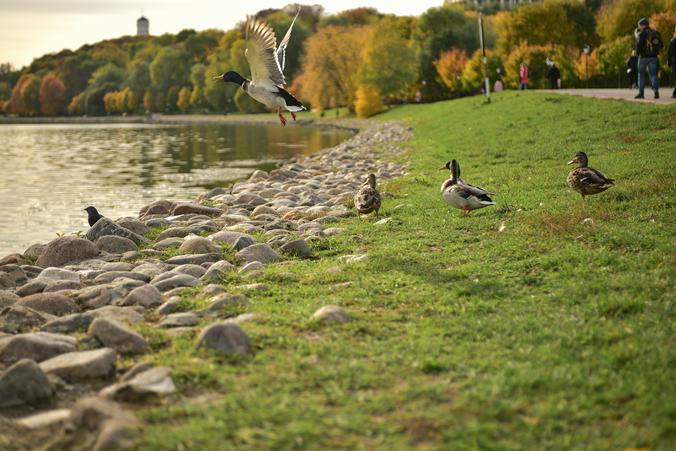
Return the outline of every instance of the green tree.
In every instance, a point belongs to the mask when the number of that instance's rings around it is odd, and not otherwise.
[[[159,51],[159,52],[150,65],[150,76],[153,86],[161,91],[167,91],[172,86],[180,86],[188,83],[190,66],[190,60],[186,52],[176,48],[170,47],[166,47]]]
[[[416,52],[411,43],[406,37],[407,30],[404,23],[393,17],[385,17],[374,28],[370,36],[363,55],[364,61],[361,67],[359,77],[362,84],[366,85],[377,86],[382,96],[389,98],[400,96],[418,80],[418,66]]]
[[[172,86],[166,91],[165,107],[165,111],[170,112],[176,112],[178,109],[178,104],[180,89],[178,86]]]
[[[149,63],[143,60],[136,60],[131,65],[128,77],[125,82],[126,86],[130,87],[138,97],[142,97],[145,92],[151,85]]]
[[[598,32],[606,43],[621,37],[633,35],[633,31],[637,28],[637,21],[643,17],[649,17],[656,13],[667,10],[667,3],[663,0],[612,0],[600,8],[598,15],[599,19]]]
[[[618,88],[622,86],[623,79],[626,78],[626,71],[627,67],[626,62],[630,54],[634,44],[634,39],[630,36],[623,36],[612,41],[601,44],[597,50],[598,54],[599,72],[607,77],[613,79],[617,79]]]
[[[181,112],[185,113],[190,110],[190,105],[191,91],[188,87],[184,87],[180,89],[178,96],[177,107]]]
[[[109,63],[95,70],[89,82],[89,86],[98,87],[105,87],[109,86],[118,89],[123,83],[125,76],[124,70],[117,66],[111,63]]]
[[[197,63],[191,69],[190,81],[193,87],[190,98],[190,105],[195,109],[204,109],[207,105],[205,95],[206,73],[207,68],[202,64]]]
[[[483,55],[480,48],[473,53],[471,57],[467,62],[461,76],[462,90],[468,93],[477,93],[484,82],[483,65],[482,61]],[[497,78],[499,69],[500,73],[504,74],[504,69],[501,58],[492,49],[487,52],[487,75],[492,86]]]

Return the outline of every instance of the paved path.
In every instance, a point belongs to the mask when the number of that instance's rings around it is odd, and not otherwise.
[[[676,99],[670,98],[673,91],[673,86],[667,86],[660,90],[660,99],[657,100],[653,99],[653,93],[651,89],[646,89],[645,93],[646,99],[634,99],[634,96],[637,95],[637,90],[621,89],[573,89],[547,90],[547,92],[575,95],[589,97],[593,97],[605,99],[617,99],[637,102],[661,104],[668,105],[672,105],[676,104]]]

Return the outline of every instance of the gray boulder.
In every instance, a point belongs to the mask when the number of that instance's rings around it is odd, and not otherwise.
[[[197,325],[199,322],[199,317],[195,314],[191,312],[184,312],[180,313],[176,313],[170,314],[166,317],[160,321],[159,326],[164,328],[183,327],[189,327]]]
[[[35,310],[22,305],[19,305],[15,304],[5,308],[0,316],[0,332],[12,333],[27,332],[55,318],[53,315]]]
[[[221,247],[206,238],[197,236],[195,237],[189,238],[184,241],[179,248],[179,251],[185,254],[198,254],[217,253],[221,253],[222,251]]]
[[[74,351],[76,342],[75,338],[65,335],[55,334],[43,332],[35,332],[30,333],[0,337],[0,362],[7,363],[12,363],[25,358],[40,362],[60,354]]]
[[[220,354],[225,355],[237,354],[238,355],[251,355],[252,349],[249,338],[243,330],[236,324],[224,322],[220,322],[209,326],[202,330],[197,341],[197,347],[204,347],[215,351]]]
[[[142,236],[149,232],[149,228],[146,224],[136,219],[128,218],[117,219],[116,223],[122,227],[129,230],[138,235]]]
[[[201,278],[204,281],[216,281],[226,276],[230,272],[235,271],[236,267],[229,262],[224,260],[221,260],[212,264]]]
[[[205,206],[194,202],[190,202],[188,203],[180,203],[175,206],[172,211],[172,215],[193,214],[205,215],[210,216],[221,216],[224,212],[222,209]]]
[[[349,314],[339,307],[335,305],[326,305],[317,310],[312,316],[311,319],[316,321],[323,322],[332,322],[343,323],[347,322],[351,319]]]
[[[36,264],[41,267],[62,266],[69,263],[83,260],[95,257],[99,254],[99,250],[91,241],[73,236],[62,236],[49,242],[42,252],[37,260]]]
[[[78,331],[78,330],[87,329],[95,317],[90,312],[85,312],[83,313],[76,313],[56,318],[45,323],[39,330],[46,332],[66,334]]]
[[[119,401],[132,401],[141,400],[149,396],[160,396],[170,394],[175,391],[175,386],[171,378],[169,369],[164,367],[152,368],[140,372],[125,380],[103,389],[99,394],[100,396]]]
[[[43,292],[24,297],[17,301],[17,304],[42,312],[58,316],[79,312],[79,309],[73,300],[66,296],[55,292]]]
[[[7,369],[0,377],[0,408],[4,408],[17,406],[25,404],[34,405],[42,403],[51,400],[54,392],[53,388],[47,377],[37,364],[33,360],[27,359],[21,359]]]
[[[103,344],[104,346],[112,348],[123,354],[141,354],[149,351],[149,346],[146,340],[139,334],[118,321],[107,318],[98,318],[92,322],[89,328],[89,334]]]
[[[122,305],[139,305],[148,308],[155,306],[161,305],[163,301],[162,295],[158,288],[151,284],[147,284],[132,290],[122,302]]]
[[[280,251],[285,254],[295,256],[302,258],[306,258],[311,256],[312,252],[309,245],[305,240],[301,239],[290,241],[280,247]]]
[[[126,252],[138,250],[138,246],[130,239],[122,236],[108,235],[99,237],[96,241],[96,244],[99,250],[109,253],[116,254],[122,254]]]
[[[159,291],[164,292],[179,287],[192,287],[198,285],[199,281],[198,279],[194,277],[187,274],[179,274],[160,280],[151,282]]]
[[[237,252],[236,259],[241,262],[247,262],[258,261],[264,264],[276,262],[282,259],[279,256],[271,247],[266,244],[255,244]]]
[[[55,375],[67,380],[81,379],[97,377],[104,377],[112,375],[115,370],[115,365],[117,356],[114,350],[109,348],[102,348],[93,350],[67,353],[59,355],[50,359],[41,362],[39,366],[45,373]]]

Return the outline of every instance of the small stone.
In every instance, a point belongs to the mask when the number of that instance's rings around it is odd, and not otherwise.
[[[210,304],[206,309],[207,312],[214,312],[219,310],[225,307],[242,307],[249,306],[250,302],[247,297],[241,294],[233,294],[223,293],[213,297],[209,300]]]
[[[25,404],[34,405],[42,403],[51,400],[54,392],[53,388],[47,377],[35,361],[28,359],[21,359],[8,368],[0,377],[0,408],[4,408],[17,406]]]
[[[332,228],[328,228],[324,230],[324,234],[327,236],[335,236],[343,233],[347,230],[345,228],[333,227]]]
[[[210,284],[206,286],[201,290],[201,295],[205,296],[219,294],[227,292],[227,290],[223,285],[215,284]]]
[[[353,263],[365,261],[369,258],[367,254],[356,254],[354,255],[346,255],[341,257],[341,259],[347,263]]]
[[[8,291],[0,290],[0,312],[7,307],[12,305],[19,300],[19,295],[15,294]]]
[[[73,291],[78,290],[82,288],[82,284],[80,282],[65,280],[59,281],[53,281],[47,284],[43,289],[42,293],[49,293],[63,291]]]
[[[17,420],[17,423],[22,426],[29,429],[40,429],[50,427],[64,423],[70,418],[71,412],[69,409],[56,409],[34,414]]]
[[[174,207],[174,202],[167,200],[158,200],[151,203],[142,207],[139,213],[139,217],[150,215],[169,215]]]
[[[390,217],[386,217],[374,223],[376,225],[384,225],[390,222],[393,219]]]
[[[264,264],[258,261],[253,261],[251,262],[246,264],[238,271],[241,273],[249,273],[263,270],[264,268]]]
[[[97,432],[96,442],[92,445],[84,446],[83,449],[92,449],[96,451],[126,449],[132,446],[134,435],[138,428],[138,422],[134,416],[124,410],[116,403],[100,397],[90,397],[80,399],[73,405],[69,421],[73,430],[83,429]]]
[[[55,318],[55,316],[29,308],[25,306],[16,303],[5,308],[0,316],[0,332],[4,332],[12,334],[20,332],[27,332]]]
[[[131,263],[121,262],[109,262],[104,264],[101,268],[102,271],[122,271],[124,272],[131,271],[135,268]]]
[[[235,288],[242,290],[259,291],[268,291],[269,289],[268,285],[263,283],[253,283],[255,284],[251,284],[241,285]]]
[[[146,362],[139,362],[134,365],[128,370],[120,377],[120,381],[123,382],[127,381],[131,379],[137,375],[152,368],[152,365]]]
[[[276,262],[282,259],[279,256],[271,247],[266,244],[255,244],[237,252],[236,257],[237,261],[246,262],[258,261],[264,264]]]
[[[29,263],[28,259],[21,254],[17,253],[13,253],[6,256],[0,259],[0,266],[11,265],[11,264],[16,265],[24,265]]]
[[[28,277],[22,267],[18,265],[14,264],[6,264],[0,267],[0,274],[4,273],[5,275],[9,276],[12,282],[12,286],[18,286],[22,285],[28,281]]]
[[[142,236],[149,232],[149,227],[141,221],[131,218],[124,218],[116,221],[117,224],[124,228],[129,230],[138,235]]]
[[[149,282],[150,278],[144,274],[136,272],[130,271],[109,271],[101,274],[97,276],[94,280],[94,284],[107,284],[112,282],[116,279],[121,278],[125,278],[142,281],[143,282]]]
[[[324,322],[332,322],[345,323],[350,320],[350,315],[341,308],[335,305],[327,305],[320,308],[312,315],[311,319],[314,320]]]
[[[197,325],[199,322],[199,317],[191,312],[185,312],[183,313],[176,313],[170,314],[162,320],[159,324],[160,327],[168,328],[179,327],[189,327]]]
[[[106,377],[112,375],[115,370],[115,365],[117,356],[115,350],[108,348],[102,348],[93,350],[67,353],[59,355],[55,357],[40,363],[40,367],[46,374],[53,374],[67,380],[82,379],[96,377]]]
[[[96,242],[101,237],[110,235],[128,238],[138,245],[139,244],[147,243],[149,241],[144,237],[133,232],[115,223],[107,218],[101,218],[87,231],[86,236],[89,241]]]
[[[160,396],[170,394],[175,392],[175,386],[171,378],[169,369],[164,367],[151,368],[141,372],[126,380],[103,389],[99,394],[104,397],[121,401],[133,401],[142,399],[149,395]]]
[[[158,307],[156,311],[159,315],[167,315],[171,313],[176,310],[181,302],[181,298],[173,298],[168,300]]]
[[[173,268],[171,272],[179,274],[187,274],[192,276],[198,278],[202,276],[206,273],[206,269],[201,266],[192,264],[181,265]],[[204,264],[211,265],[208,262]]]
[[[187,274],[178,274],[156,282],[155,281],[151,282],[159,291],[164,292],[179,287],[192,287],[198,285],[199,281],[198,279],[194,277]]]
[[[191,202],[192,203],[181,203],[175,206],[172,211],[172,215],[191,214],[189,213],[211,216],[218,216],[223,215],[224,211],[220,209],[206,206]]]
[[[27,248],[25,252],[24,251],[24,256],[32,261],[36,261],[46,246],[47,245],[43,244],[37,243],[39,244],[34,244]]]
[[[251,215],[252,218],[255,218],[256,216],[265,215],[271,215],[276,217],[280,216],[278,212],[274,209],[270,207],[263,205],[261,205],[256,207],[253,211]]]
[[[227,276],[228,272],[232,272],[237,268],[229,262],[224,260],[221,260],[210,265],[208,269],[205,273],[201,278],[201,280],[206,281],[217,281]]]
[[[310,257],[312,253],[310,248],[307,242],[303,239],[299,239],[288,242],[280,247],[280,251],[285,254],[296,256],[301,258],[305,258]]]
[[[181,237],[170,237],[162,239],[153,245],[153,249],[163,251],[172,248],[177,248],[181,246],[185,240]]]
[[[132,290],[123,301],[121,305],[140,305],[146,308],[148,308],[162,304],[163,300],[160,290],[155,285],[147,284]]]
[[[168,270],[167,265],[160,263],[144,263],[135,267],[131,272],[135,272],[146,275],[148,277],[152,280],[154,278]]]
[[[581,222],[581,224],[586,225],[592,225],[594,224],[594,220],[590,217],[586,218],[584,218]]]
[[[206,254],[196,254],[182,255],[176,256],[169,258],[166,262],[173,265],[193,264],[200,265],[206,262],[215,262],[220,260],[222,255],[221,253],[210,253]]]
[[[0,337],[0,362],[11,363],[25,358],[40,362],[60,354],[74,351],[76,340],[66,335],[55,334],[43,332],[34,332],[30,333]]]
[[[125,237],[112,235],[107,235],[97,238],[96,245],[100,251],[116,254],[122,254],[126,252],[138,250],[138,246],[130,239]]]
[[[184,241],[179,248],[179,252],[186,254],[198,254],[217,253],[221,253],[222,251],[221,247],[217,245],[213,242],[203,237],[192,237]]]
[[[149,346],[146,340],[142,336],[121,323],[115,320],[107,318],[98,318],[92,322],[89,328],[89,335],[95,338],[105,346],[112,348],[123,354],[141,354],[149,351]]]
[[[15,285],[13,278],[8,274],[1,272],[0,273],[0,289],[6,289],[14,287]]]
[[[42,292],[49,283],[47,279],[40,279],[38,278],[24,285],[16,290],[16,295],[23,297]]]
[[[94,318],[90,313],[86,312],[84,313],[76,313],[60,317],[47,322],[40,328],[41,331],[55,333],[61,333],[63,334],[75,332],[82,329],[87,329],[93,320]]]
[[[96,318],[106,318],[129,324],[137,324],[143,321],[143,315],[139,311],[143,311],[142,307],[135,306],[133,307],[111,306],[104,306],[88,312]]]
[[[172,227],[165,230],[158,235],[156,239],[159,242],[161,242],[168,238],[182,238],[190,234],[190,231],[185,227]]]
[[[62,266],[68,263],[79,261],[94,257],[99,254],[99,250],[91,241],[73,236],[62,236],[49,242],[36,261],[37,265],[44,268],[55,266],[55,267]]]
[[[230,231],[221,231],[209,236],[208,239],[216,243],[225,244],[236,250],[240,250],[248,246],[255,244],[255,240],[252,236],[245,233],[236,232]],[[240,241],[238,240],[243,239],[237,247],[234,246]],[[248,218],[244,218],[245,220]]]
[[[79,308],[73,300],[68,297],[58,293],[49,292],[51,293],[39,293],[24,297],[17,301],[17,304],[42,312],[58,316],[79,312]]]
[[[205,347],[213,350],[223,355],[237,354],[242,355],[248,355],[252,353],[250,341],[245,332],[237,325],[232,323],[221,322],[209,326],[202,330],[198,338],[197,347]]]

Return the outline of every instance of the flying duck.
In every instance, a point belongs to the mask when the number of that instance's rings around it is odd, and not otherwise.
[[[494,205],[496,204],[489,196],[489,194],[495,194],[476,186],[470,185],[460,178],[460,168],[459,164],[455,159],[446,163],[446,165],[439,169],[450,169],[451,173],[451,177],[442,184],[441,189],[442,199],[453,207],[464,210],[464,216],[468,215],[470,211]]]
[[[606,190],[614,185],[614,180],[606,177],[598,170],[588,167],[588,156],[583,152],[577,152],[574,157],[568,164],[578,163],[578,167],[569,173],[567,179],[567,183],[571,189],[581,194],[583,199],[588,195],[596,194]]]
[[[284,88],[286,83],[283,73],[285,66],[285,55],[293,27],[301,9],[299,9],[282,41],[276,47],[276,39],[273,29],[265,22],[254,17],[248,17],[246,25],[246,46],[245,53],[250,69],[252,80],[247,80],[235,71],[229,71],[213,78],[239,85],[251,97],[272,110],[276,110],[281,124],[286,125],[287,120],[282,113],[283,108],[290,112],[295,121],[297,112],[307,108]]]
[[[366,180],[362,185],[354,197],[354,204],[359,214],[367,214],[375,211],[377,215],[381,205],[381,198],[380,194],[376,188],[376,176],[373,174],[369,174]]]

